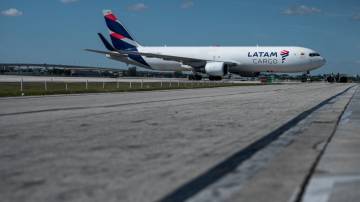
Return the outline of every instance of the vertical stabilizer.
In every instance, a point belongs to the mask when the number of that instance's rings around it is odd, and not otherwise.
[[[113,45],[116,49],[121,50],[134,50],[138,47],[140,46],[122,24],[113,13],[111,10],[104,10],[103,12],[106,23],[110,33],[110,37]]]

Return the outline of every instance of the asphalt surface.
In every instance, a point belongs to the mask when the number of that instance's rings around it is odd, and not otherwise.
[[[251,171],[245,176],[248,180],[232,183],[238,186],[231,185],[229,186],[219,186],[220,190],[216,190],[219,196],[220,200],[206,200],[209,201],[224,201],[231,202],[235,201],[260,202],[276,201],[291,202],[298,202],[303,201],[305,190],[307,189],[309,180],[314,174],[315,168],[325,152],[329,144],[332,144],[332,138],[337,130],[339,121],[347,105],[358,87],[355,85],[346,90],[322,102],[313,109],[307,116],[287,130],[282,133],[280,137],[272,142],[269,146],[254,154],[254,157],[245,162],[240,168],[246,167]],[[234,176],[241,175],[245,169],[237,169],[229,176]],[[320,187],[320,192],[324,192]],[[305,110],[303,113],[310,112]],[[212,196],[211,199],[216,198]]]
[[[360,88],[357,88],[339,123],[336,131],[332,139],[315,169],[305,193],[303,202],[319,202],[356,201],[360,201],[360,154]]]
[[[272,131],[278,128],[302,112],[347,89],[351,85],[345,84],[303,84],[299,85],[282,85],[163,91],[82,95],[15,98],[0,98],[0,105],[0,196],[3,201],[157,201],[180,186],[198,176],[236,152],[245,148],[250,144]]]

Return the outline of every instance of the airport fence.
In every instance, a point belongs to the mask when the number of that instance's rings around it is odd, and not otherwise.
[[[125,81],[121,80],[117,81],[87,81],[89,80],[81,81],[55,81],[51,80],[35,81],[25,81],[21,79],[17,82],[4,82],[0,83],[0,96],[13,96],[36,95],[64,94],[85,93],[108,92],[115,92],[138,91],[155,90],[178,89],[203,88],[222,87],[240,85],[235,83],[222,81],[199,81],[177,80],[167,80],[153,81],[145,80]]]

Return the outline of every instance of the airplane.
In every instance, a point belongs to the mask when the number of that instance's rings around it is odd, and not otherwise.
[[[107,51],[88,49],[84,49],[87,51],[103,54],[108,58],[128,64],[139,66],[147,69],[165,71],[193,71],[191,79],[201,80],[203,74],[207,74],[210,80],[220,80],[229,73],[250,77],[257,76],[262,72],[287,73],[303,72],[307,74],[311,71],[324,65],[327,61],[319,53],[309,48],[288,46],[284,47],[278,46],[269,46],[263,47],[259,46],[227,47],[212,46],[206,47],[169,47],[165,46],[159,47],[153,47],[141,46],[127,30],[122,24],[111,10],[104,10],[103,12],[106,24],[109,30],[111,41],[111,45],[101,33],[98,34]]]

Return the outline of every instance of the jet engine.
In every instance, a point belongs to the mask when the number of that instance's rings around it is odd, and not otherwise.
[[[213,76],[220,77],[225,76],[228,72],[228,65],[223,62],[208,62],[205,66],[205,71],[208,75]]]

